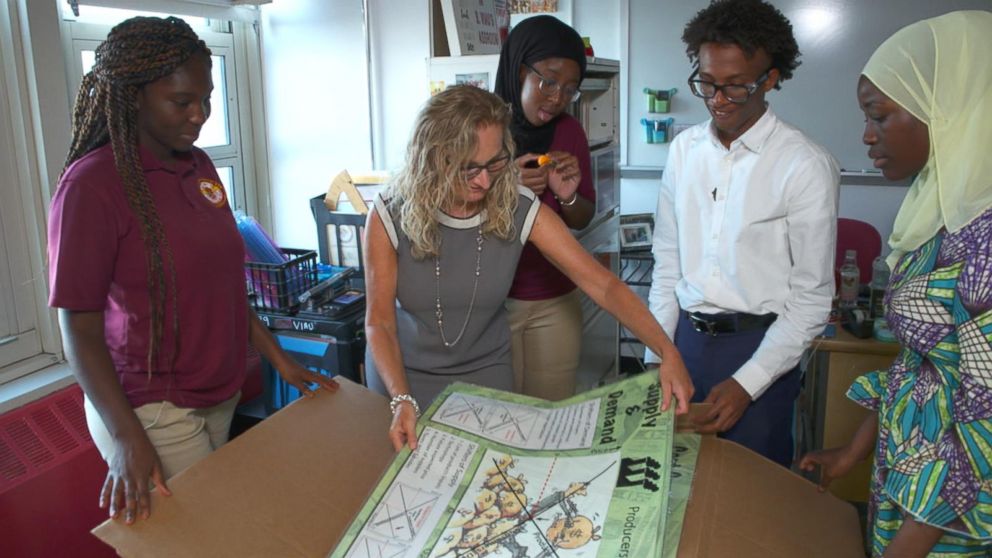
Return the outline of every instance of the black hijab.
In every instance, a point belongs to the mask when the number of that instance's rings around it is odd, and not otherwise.
[[[517,155],[528,153],[544,153],[549,150],[553,139],[556,119],[541,126],[534,126],[526,120],[521,102],[522,84],[520,78],[520,69],[523,64],[532,64],[550,58],[558,57],[575,60],[580,67],[580,84],[584,76],[586,68],[585,47],[580,35],[572,28],[553,16],[543,15],[525,19],[515,26],[502,46],[496,76],[494,93],[512,105],[511,133],[517,149]]]

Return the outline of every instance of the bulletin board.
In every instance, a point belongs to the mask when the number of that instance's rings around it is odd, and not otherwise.
[[[969,9],[992,10],[992,0],[770,0],[792,23],[802,56],[802,63],[792,78],[765,96],[770,106],[780,118],[798,127],[831,152],[846,171],[857,171],[873,167],[862,142],[863,116],[856,101],[856,86],[861,69],[876,47],[894,32],[910,23],[954,10]],[[676,124],[695,124],[709,119],[703,100],[693,97],[686,82],[692,71],[681,37],[685,24],[700,10],[709,5],[709,0],[629,0],[628,34],[623,55],[628,59],[626,134],[628,166],[661,167],[665,165],[669,144],[646,144],[641,118],[673,117]],[[655,89],[678,88],[668,114],[648,114],[643,90],[646,86]]]

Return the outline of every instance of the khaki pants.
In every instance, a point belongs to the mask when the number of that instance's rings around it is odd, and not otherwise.
[[[134,409],[136,415],[143,426],[162,463],[164,477],[168,479],[209,454],[227,442],[235,408],[240,398],[240,392],[233,397],[213,407],[198,409],[177,407],[169,402],[153,402]],[[107,463],[113,458],[116,447],[98,412],[88,399],[84,397],[84,406],[89,430],[96,446]]]
[[[506,303],[511,331],[511,344],[514,375],[514,390],[519,393],[550,400],[560,400],[574,395],[576,387],[576,371],[579,362],[582,325],[582,313],[578,289],[570,293],[553,299],[533,301],[508,299]]]

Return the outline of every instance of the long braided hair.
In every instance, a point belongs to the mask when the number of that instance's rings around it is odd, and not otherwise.
[[[106,40],[97,47],[94,68],[83,77],[74,105],[72,142],[62,173],[74,162],[89,152],[110,142],[117,170],[122,181],[129,206],[137,218],[145,248],[149,287],[150,321],[149,351],[147,356],[149,377],[158,362],[165,318],[165,305],[167,298],[171,298],[173,343],[168,369],[172,368],[178,349],[178,314],[175,271],[173,257],[143,171],[139,151],[139,133],[136,97],[142,86],[171,74],[193,56],[199,54],[209,57],[210,51],[185,21],[178,18],[135,17],[120,23],[111,30]]]

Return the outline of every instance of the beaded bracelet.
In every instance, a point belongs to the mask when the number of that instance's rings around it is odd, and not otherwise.
[[[395,414],[399,404],[406,402],[410,403],[413,407],[416,417],[420,417],[420,409],[416,400],[409,394],[400,394],[393,397],[389,404],[392,415]]]
[[[570,200],[566,202],[562,200],[556,196],[556,198],[561,206],[571,206],[575,204],[578,198],[578,194],[577,191],[573,193],[573,197]]]

